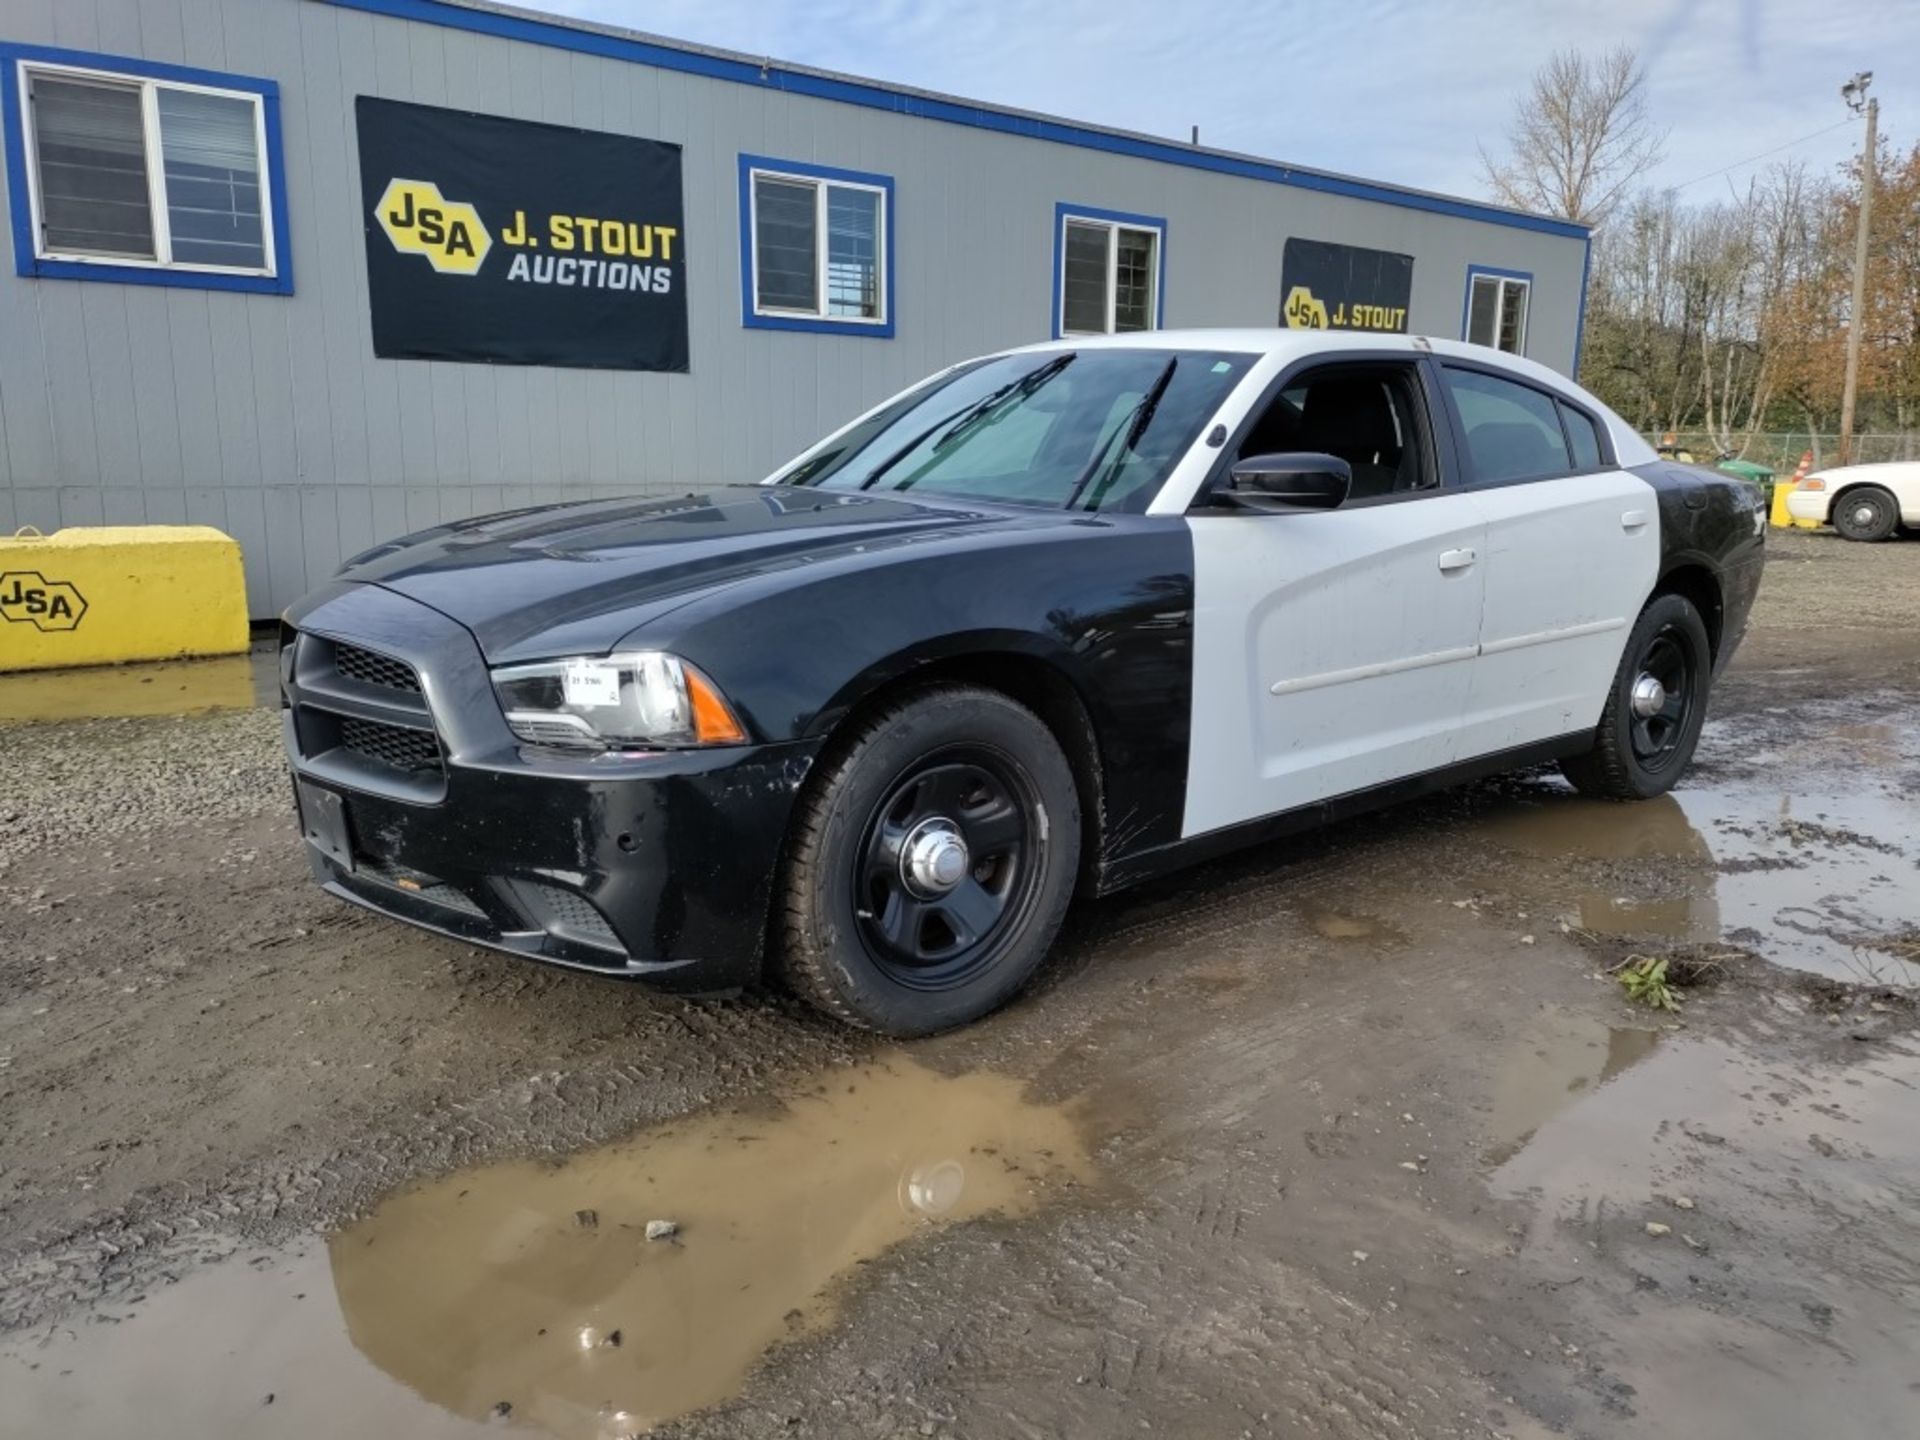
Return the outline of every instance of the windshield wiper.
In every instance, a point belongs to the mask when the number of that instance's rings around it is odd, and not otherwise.
[[[1114,428],[1077,479],[1062,508],[1072,509],[1089,483],[1105,464],[1115,439],[1124,434],[1124,442],[1119,453],[1124,455],[1132,452],[1148,426],[1177,369],[1178,357],[1174,355],[1167,363],[1153,384],[1130,413],[1129,423]]]
[[[944,426],[946,430],[933,445],[938,450],[952,443],[964,431],[973,427],[1012,400],[1025,398],[1060,372],[1077,357],[1070,352],[1057,356],[1024,375],[999,387],[956,417],[945,417],[915,436],[873,470],[858,487],[863,490],[871,488],[874,483]]]

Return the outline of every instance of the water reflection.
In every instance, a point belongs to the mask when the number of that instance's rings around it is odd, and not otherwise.
[[[0,724],[203,713],[212,711],[278,706],[277,650],[272,642],[256,644],[248,654],[213,658],[0,674]]]
[[[1487,818],[1487,832],[1497,845],[1570,868],[1577,880],[1575,923],[1598,934],[1680,944],[1727,942],[1745,945],[1772,962],[1847,981],[1910,984],[1920,980],[1920,967],[1897,959],[1872,943],[1899,934],[1914,922],[1904,893],[1920,844],[1920,807],[1872,790],[1810,796],[1724,789],[1688,789],[1627,806],[1591,801],[1557,788],[1540,787]]]
[[[0,1388],[23,1433],[83,1437],[150,1433],[158,1415],[167,1434],[318,1436],[461,1434],[508,1419],[565,1440],[616,1440],[731,1395],[770,1346],[817,1329],[831,1318],[838,1282],[863,1263],[939,1224],[989,1215],[1020,1217],[1090,1179],[1092,1163],[1074,1110],[1029,1100],[1020,1081],[984,1073],[944,1076],[893,1053],[865,1067],[831,1070],[782,1105],[706,1116],[556,1163],[520,1162],[464,1172],[397,1194],[314,1253],[216,1265],[108,1325],[85,1325],[47,1345],[0,1350]],[[673,1235],[648,1241],[649,1221],[674,1221]]]

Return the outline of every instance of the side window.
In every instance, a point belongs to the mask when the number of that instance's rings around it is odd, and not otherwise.
[[[1481,372],[1444,367],[1445,380],[1461,421],[1474,478],[1481,483],[1544,478],[1574,469],[1553,398],[1529,386]]]
[[[1586,414],[1563,403],[1559,408],[1570,446],[1574,469],[1597,469],[1602,463],[1602,455],[1596,423]]]
[[[1416,378],[1410,365],[1345,365],[1306,372],[1275,397],[1249,430],[1235,459],[1264,454],[1304,451],[1330,453],[1348,462],[1353,474],[1351,498],[1365,499],[1432,488],[1438,481],[1423,433]]]

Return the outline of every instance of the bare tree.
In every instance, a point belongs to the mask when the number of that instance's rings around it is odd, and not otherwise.
[[[1508,156],[1501,162],[1480,151],[1487,182],[1496,199],[1515,207],[1598,225],[1635,180],[1663,159],[1665,132],[1655,127],[1646,110],[1644,73],[1632,48],[1621,45],[1594,59],[1574,50],[1556,52],[1534,76],[1528,91],[1518,102],[1507,134]]]

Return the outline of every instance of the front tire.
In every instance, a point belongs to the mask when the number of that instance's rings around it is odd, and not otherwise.
[[[776,940],[782,974],[795,993],[847,1024],[898,1037],[924,1035],[972,1021],[1001,1006],[1023,987],[1052,944],[1071,900],[1078,869],[1081,825],[1075,777],[1057,739],[1033,713],[998,691],[955,685],[929,689],[884,707],[830,752],[805,788],[786,858]]]
[[[1561,762],[1562,773],[1582,794],[1620,801],[1646,799],[1670,791],[1691,761],[1705,718],[1712,671],[1710,642],[1700,614],[1685,597],[1669,594],[1656,596],[1642,612],[1631,632],[1590,752]]]
[[[1887,539],[1895,532],[1899,518],[1898,504],[1892,493],[1877,486],[1863,486],[1848,491],[1835,502],[1832,512],[1832,522],[1837,532],[1846,539],[1865,542],[1875,542]]]

